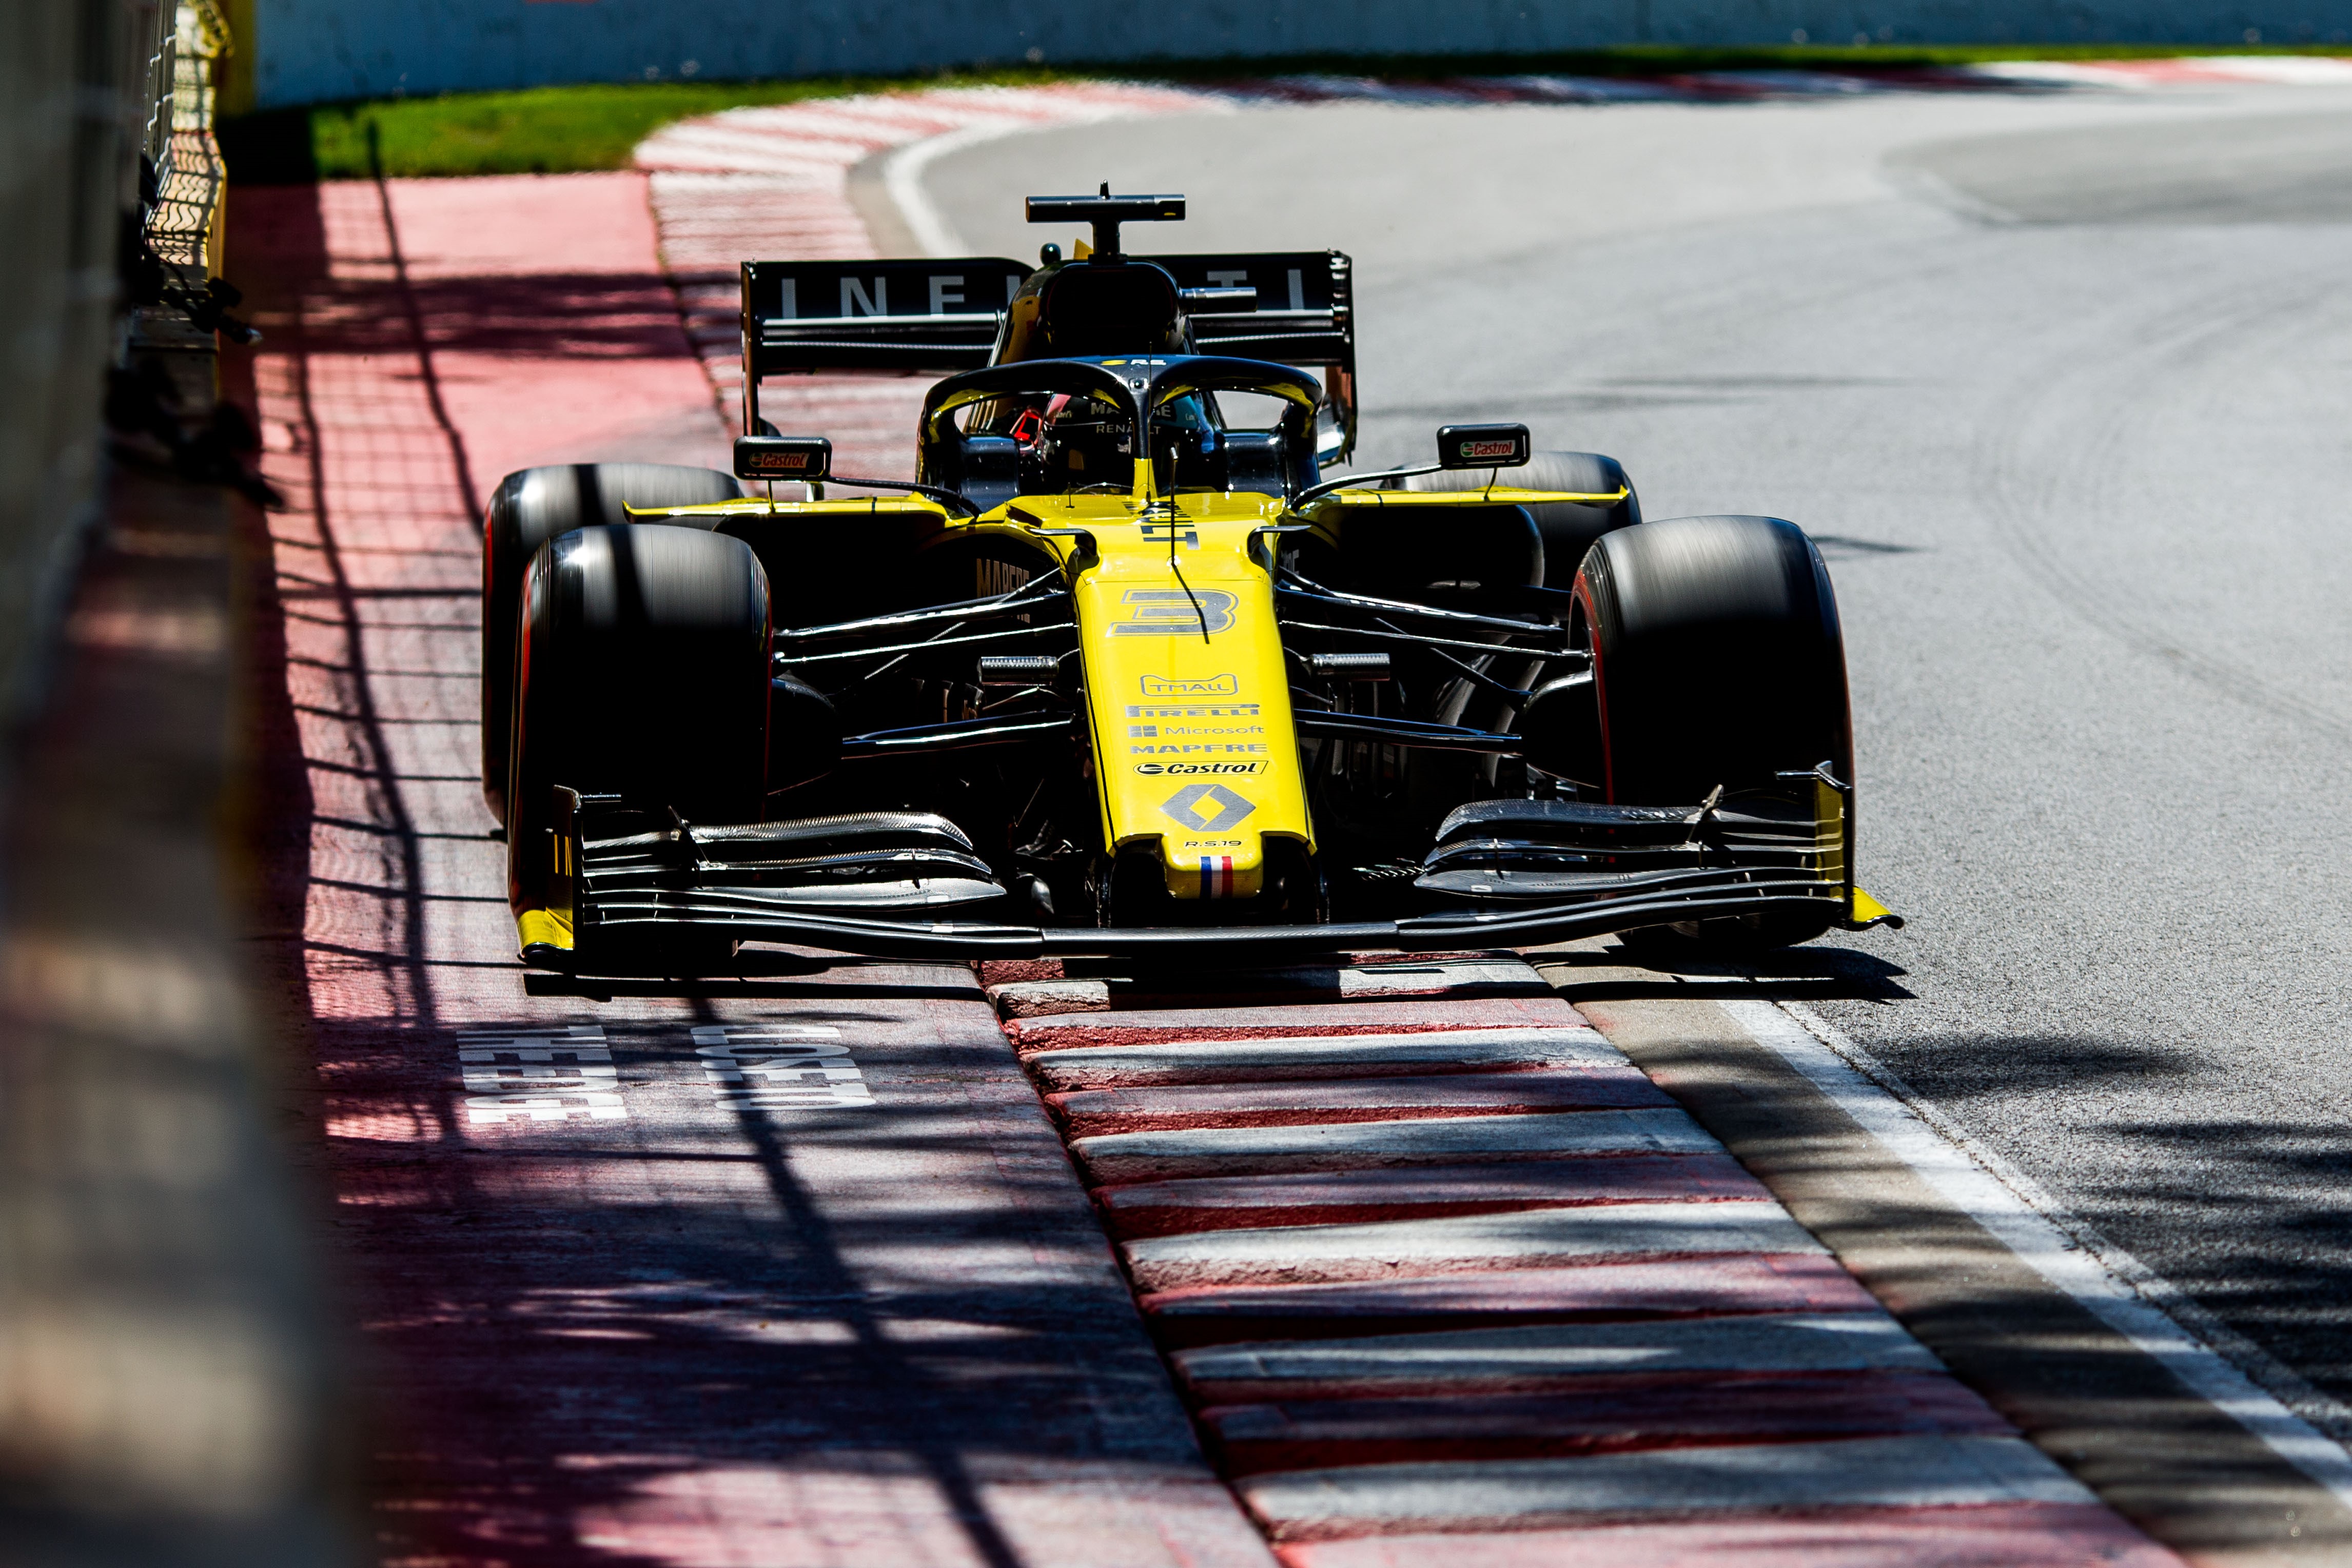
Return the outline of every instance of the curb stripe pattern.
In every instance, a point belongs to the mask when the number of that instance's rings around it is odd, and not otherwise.
[[[1139,980],[982,963],[983,984],[1088,1186],[1210,1454],[1284,1561],[1297,1568],[1405,1563],[1829,1562],[1839,1563],[2176,1564],[1962,1386],[1700,1129],[1515,956]],[[1283,1034],[1235,1038],[1232,1019]]]

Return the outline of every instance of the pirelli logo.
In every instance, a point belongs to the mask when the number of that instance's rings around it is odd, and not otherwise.
[[[1204,705],[1169,706],[1142,704],[1127,706],[1127,716],[1131,719],[1170,720],[1214,718],[1255,719],[1261,717],[1261,705],[1255,703],[1213,706]]]

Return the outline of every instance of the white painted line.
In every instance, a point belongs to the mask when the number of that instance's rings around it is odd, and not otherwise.
[[[1194,1381],[1271,1380],[1363,1381],[1675,1373],[1722,1371],[1765,1373],[1897,1371],[1942,1373],[1942,1363],[1887,1313],[1772,1314],[1633,1323],[1584,1323],[1212,1347],[1177,1352],[1171,1360]],[[1723,1397],[1736,1403],[1737,1392],[1727,1388]]]
[[[1003,100],[1003,121],[973,124],[908,144],[887,154],[881,170],[883,186],[921,252],[931,257],[967,255],[971,247],[921,187],[924,174],[939,158],[1006,136],[1111,120],[1178,112],[1230,112],[1236,105],[1226,94],[1173,89],[1136,91],[1116,85],[1091,104],[1076,98],[1058,98],[1023,113],[1016,96]],[[1069,101],[1081,104],[1075,112],[1055,112]]]
[[[1202,1128],[1097,1135],[1072,1141],[1072,1152],[1090,1163],[1110,1158],[1361,1156],[1401,1161],[1454,1159],[1467,1154],[1570,1154],[1619,1152],[1720,1153],[1722,1146],[1679,1110],[1630,1111],[1603,1110],[1243,1128]]]
[[[1010,135],[1044,128],[1034,121],[1018,121],[971,126],[902,146],[886,158],[881,172],[884,187],[921,254],[933,257],[953,257],[969,253],[970,248],[943,213],[922,189],[922,179],[929,167],[940,157]]]
[[[1288,993],[1318,994],[1340,1000],[1402,994],[1440,995],[1472,990],[1489,996],[1501,990],[1527,995],[1549,995],[1550,988],[1530,967],[1517,961],[1479,960],[1357,967],[1300,967],[1235,972],[1216,976],[1217,985],[1187,984],[1184,989],[1155,989],[1149,980],[1091,978],[1010,982],[985,987],[986,994],[1001,1009],[1010,1005],[1032,1015],[1049,1008],[1064,1011],[1104,1011],[1138,994],[1159,1000],[1183,998],[1202,1001]],[[1138,1024],[1149,1022],[1149,1009],[1136,1009]]]
[[[1718,1003],[1747,1033],[1785,1060],[1948,1201],[2008,1246],[2035,1271],[2168,1370],[2195,1393],[2236,1420],[2294,1467],[2352,1506],[2352,1456],[2179,1321],[2150,1296],[2167,1295],[2175,1313],[2190,1305],[2181,1293],[2109,1243],[2089,1240],[2078,1226],[2054,1219],[2064,1211],[1990,1151],[1931,1123],[1916,1097],[1895,1092],[1901,1081],[1874,1061],[1864,1048],[1805,1007],[1760,1000]],[[2242,1357],[2250,1351],[2265,1380],[2302,1384],[2297,1375],[2243,1341],[2231,1347]],[[2311,1398],[2333,1405],[2315,1389]]]
[[[594,1121],[625,1121],[630,1112],[621,1102],[620,1073],[604,1044],[604,1031],[590,1024],[565,1029],[461,1029],[457,1035],[457,1063],[467,1080],[466,1120],[474,1126],[498,1127],[519,1117],[527,1121],[562,1121],[580,1115]]]
[[[1358,1028],[1393,1030],[1409,1022],[1452,1031],[1483,1028],[1574,1028],[1582,1021],[1556,995],[1434,995],[1413,999],[1409,1014],[1392,999],[1318,997],[1304,1005],[1270,998],[1248,998],[1219,1005],[1215,997],[1197,998],[1198,1005],[1164,1006],[1115,1014],[1067,1013],[1013,1020],[1017,1045],[1025,1052],[1057,1047],[1065,1032],[1117,1028],[1154,1030],[1159,1040],[1170,1043],[1232,1039],[1265,1031],[1259,1037],[1282,1037],[1273,1032],[1299,1030],[1299,1037],[1327,1037]]]
[[[2007,1503],[2094,1504],[2093,1495],[2028,1442],[2011,1437],[1908,1436],[1843,1441],[1666,1449],[1571,1458],[1378,1465],[1271,1474],[1241,1479],[1234,1486],[1255,1510],[1276,1522],[1481,1520],[1558,1513],[1643,1513],[1825,1507],[1958,1507]]]
[[[1072,1047],[1038,1051],[1026,1063],[1054,1089],[1159,1081],[1259,1081],[1258,1073],[1328,1076],[1349,1069],[1407,1066],[1589,1066],[1605,1068],[1628,1068],[1628,1059],[1594,1029],[1579,1027],[1437,1030],[1406,1034],[1291,1037],[1255,1040],[1200,1039],[1147,1045]]]
[[[1615,1072],[1587,1068],[1563,1073],[1498,1072],[1414,1077],[1396,1076],[1253,1084],[1122,1087],[1074,1091],[1057,1102],[1059,1110],[1069,1118],[1143,1117],[1228,1117],[1257,1113],[1293,1115],[1303,1121],[1337,1121],[1378,1111],[1526,1112],[1544,1109],[1571,1110],[1607,1104],[1670,1106],[1671,1101],[1648,1079],[1629,1068]]]
[[[1157,1210],[1181,1211],[1204,1225],[1224,1210],[1328,1211],[1336,1223],[1349,1210],[1436,1205],[1567,1205],[1597,1200],[1591,1160],[1559,1160],[1407,1165],[1347,1171],[1182,1178],[1097,1187],[1095,1197],[1114,1215]],[[1677,1170],[1690,1156],[1641,1155],[1633,1162],[1671,1180],[1686,1180],[1686,1171]],[[1610,1179],[1623,1181],[1627,1163],[1611,1162]],[[1743,1173],[1737,1184],[1751,1193],[1761,1193]]]
[[[2131,91],[2147,91],[2159,85],[2146,77],[2114,65],[2092,62],[2021,60],[1983,62],[1961,68],[1962,72],[2013,84],[2075,88],[2103,88]]]
[[[984,994],[1001,1012],[1010,1006],[1021,1009],[1019,1016],[1034,1016],[1048,1010],[1097,1012],[1108,1010],[1112,999],[1108,982],[1101,979],[1064,979],[1003,983],[984,987]]]
[[[1527,994],[1549,994],[1549,986],[1525,963],[1515,959],[1397,963],[1339,969],[1335,973],[1339,995],[1345,998],[1402,994],[1444,994],[1465,989],[1493,990],[1507,989]]]
[[[1188,1284],[1310,1271],[1313,1265],[1437,1266],[1468,1263],[1507,1268],[1528,1259],[1747,1253],[1771,1254],[1821,1253],[1825,1248],[1774,1200],[1735,1199],[1723,1201],[1620,1204],[1462,1216],[1203,1232],[1129,1241],[1120,1247],[1139,1279],[1147,1276],[1162,1289],[1181,1273]]]
[[[2252,82],[2295,86],[2336,86],[2352,82],[2352,60],[2336,57],[2283,56],[2226,56],[2219,57],[2185,57],[2174,62]]]

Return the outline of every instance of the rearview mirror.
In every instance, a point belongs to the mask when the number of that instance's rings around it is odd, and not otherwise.
[[[1437,431],[1438,463],[1444,469],[1486,468],[1525,466],[1531,458],[1531,437],[1526,426],[1517,424],[1451,425]]]
[[[819,481],[828,477],[831,453],[830,439],[815,437],[752,436],[737,438],[733,444],[733,465],[735,476],[744,479]]]

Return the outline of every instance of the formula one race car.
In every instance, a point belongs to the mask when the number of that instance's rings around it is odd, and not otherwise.
[[[1091,223],[1095,239],[1034,269],[1003,258],[743,265],[744,427],[732,475],[644,464],[535,468],[509,477],[489,506],[485,536],[484,784],[509,841],[511,899],[526,962],[566,972],[688,975],[725,968],[744,941],[884,955],[1264,958],[1304,952],[1517,947],[1610,931],[1665,948],[1774,946],[1894,920],[1853,883],[1853,756],[1842,639],[1827,570],[1798,527],[1759,515],[1644,521],[1621,467],[1591,453],[1533,453],[1523,426],[1460,424],[1439,431],[1434,462],[1332,479],[1356,435],[1349,258],[1336,253],[1126,256],[1120,224],[1182,217],[1182,197],[1101,195],[1032,199],[1030,220]],[[823,437],[778,435],[758,411],[763,375],[871,367],[950,372],[924,399],[916,482],[842,478]]]

